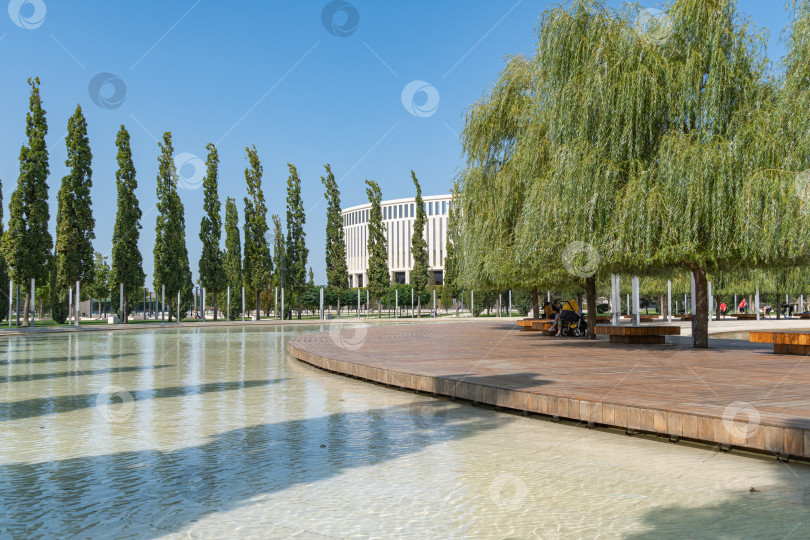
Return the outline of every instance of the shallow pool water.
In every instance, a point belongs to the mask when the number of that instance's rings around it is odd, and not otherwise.
[[[361,538],[528,538],[801,538],[810,536],[810,467],[730,454],[510,414],[384,388],[316,370],[285,355],[284,346],[288,338],[320,327],[251,326],[1,338],[0,357],[0,538],[157,538]]]

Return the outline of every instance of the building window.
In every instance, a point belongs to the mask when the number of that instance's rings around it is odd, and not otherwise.
[[[442,201],[442,215],[445,215],[446,213],[447,205],[446,201]]]
[[[443,265],[443,219],[439,219],[438,246],[438,264]]]
[[[434,278],[436,285],[443,285],[443,271],[439,270],[435,271],[434,272]]]
[[[405,272],[395,272],[394,275],[395,282],[398,284],[405,284]]]

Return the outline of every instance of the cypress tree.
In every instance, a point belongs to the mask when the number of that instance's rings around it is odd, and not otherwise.
[[[274,240],[273,253],[273,263],[274,267],[273,282],[275,286],[281,287],[282,283],[281,276],[282,269],[284,268],[285,238],[284,239],[285,232],[280,220],[279,216],[274,214],[271,219],[272,219],[274,229],[273,236]]]
[[[4,257],[0,254],[0,287],[7,291],[7,286],[9,281],[8,268]],[[0,180],[0,238],[2,238],[4,229],[3,224],[3,212],[2,189],[2,183]],[[0,321],[3,321],[9,314],[8,305],[8,301],[3,301],[0,307]]]
[[[107,262],[107,258],[103,256],[99,252],[95,252],[94,257],[94,273],[93,280],[84,287],[88,294],[99,302],[99,316],[102,312],[101,302],[106,300],[109,295],[112,301],[116,302],[113,307],[117,306],[118,300],[115,294],[109,294],[114,280],[111,280],[112,272],[111,266]],[[125,282],[125,320],[127,316],[127,308],[129,299],[135,296],[135,291],[127,289],[127,285]],[[93,306],[91,304],[91,314]],[[140,289],[136,292],[140,293]]]
[[[92,155],[87,134],[87,124],[79,105],[69,121],[66,139],[67,153],[66,165],[69,169],[68,175],[64,176],[58,194],[58,207],[56,233],[57,282],[64,287],[70,287],[77,281],[92,281],[93,260],[94,252],[91,241],[95,238],[94,229],[95,221],[92,215],[90,190],[92,186]],[[76,297],[75,302],[80,302]]]
[[[182,305],[191,297],[192,284],[185,238],[184,208],[177,191],[178,176],[173,158],[174,151],[170,132],[165,132],[160,143],[159,169],[157,177],[157,203],[158,215],[156,219],[156,237],[154,251],[154,286],[159,295],[161,289],[161,285],[165,285],[169,309],[169,322],[171,322],[174,309],[177,309],[178,323],[184,312],[177,304],[177,293],[180,292]]]
[[[220,216],[221,206],[218,196],[218,166],[219,160],[217,150],[213,143],[208,143],[207,172],[203,182],[204,190],[204,207],[205,213],[201,221],[200,237],[203,246],[199,264],[200,285],[212,293],[214,300],[214,320],[217,321],[217,295],[225,286],[226,278],[223,269],[222,253],[220,248],[221,230],[222,225]]]
[[[346,248],[344,238],[343,222],[341,211],[340,193],[330,166],[326,163],[326,177],[320,177],[326,189],[325,196],[327,203],[326,248],[326,263],[327,285],[336,292],[338,317],[340,314],[340,298],[348,284],[348,271],[346,259]]]
[[[263,170],[255,146],[251,148],[246,148],[249,165],[245,172],[248,196],[244,198],[245,208],[243,279],[246,287],[255,298],[255,320],[260,320],[260,293],[270,285],[273,267],[266,236],[268,229],[266,218],[267,209],[261,185]]]
[[[10,200],[8,229],[4,232],[0,248],[8,265],[11,279],[26,289],[23,310],[24,321],[27,326],[30,303],[30,282],[32,278],[43,281],[48,278],[48,263],[52,246],[52,238],[48,230],[49,214],[47,177],[49,173],[48,154],[45,138],[48,131],[45,112],[42,106],[38,78],[28,79],[31,90],[28,112],[26,118],[26,134],[29,142],[21,148],[19,159],[20,169],[17,186]]]
[[[226,316],[233,321],[241,311],[242,266],[241,244],[238,220],[238,212],[235,199],[228,197],[226,201],[225,231],[226,237],[223,258],[224,271],[231,294],[230,299],[230,311]]]
[[[104,280],[104,287],[96,287],[96,295],[101,296],[103,290],[109,290],[111,284],[124,283],[123,322],[127,322],[130,311],[130,301],[137,301],[144,283],[145,277],[142,264],[142,257],[138,245],[142,214],[135,192],[137,188],[136,172],[133,164],[130,143],[130,136],[122,124],[116,138],[118,168],[116,172],[117,200],[117,211],[112,240],[112,261],[109,277]],[[113,306],[118,310],[118,295],[112,295]]]
[[[68,315],[68,311],[67,292],[64,286],[60,286],[57,276],[56,252],[49,257],[48,265],[49,293],[49,300],[52,320],[58,324],[64,324]]]
[[[301,196],[301,183],[295,166],[288,163],[290,173],[287,184],[287,212],[286,217],[287,227],[285,271],[286,282],[291,293],[296,294],[298,310],[297,317],[301,320],[302,304],[301,296],[306,288],[307,265],[308,251],[305,240],[306,235],[303,228],[306,221],[306,217]]]
[[[369,215],[367,249],[369,254],[368,265],[368,289],[371,296],[378,304],[378,317],[381,317],[381,298],[389,288],[390,280],[387,263],[387,248],[382,218],[381,203],[382,195],[378,184],[372,180],[366,180],[367,186],[366,190],[371,206]]]
[[[423,200],[421,194],[421,188],[414,171],[411,170],[412,180],[416,189],[416,196],[415,200],[416,210],[416,215],[412,238],[412,243],[413,265],[410,276],[410,282],[418,299],[418,316],[421,317],[421,300],[422,292],[428,284],[429,280],[429,263],[427,247],[427,243],[424,237],[424,232],[426,221],[426,214]]]
[[[453,197],[448,212],[448,222],[446,240],[446,253],[444,263],[444,284],[442,288],[442,294],[443,306],[449,306],[445,301],[445,294],[448,298],[457,298],[461,289],[459,281],[458,266],[458,254],[456,248],[456,244],[458,237],[458,226],[457,211],[455,208],[456,195],[458,190],[458,186],[456,182],[453,191]],[[456,316],[458,316],[458,304],[456,310]]]

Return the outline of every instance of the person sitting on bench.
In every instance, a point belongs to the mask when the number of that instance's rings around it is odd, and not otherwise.
[[[578,304],[576,300],[569,300],[563,304],[559,316],[556,317],[553,324],[549,329],[549,333],[553,333],[556,328],[556,336],[561,336],[562,323],[567,323],[578,322],[580,318]]]

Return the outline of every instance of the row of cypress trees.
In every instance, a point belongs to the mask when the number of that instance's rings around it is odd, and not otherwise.
[[[32,92],[26,122],[27,143],[20,149],[20,175],[9,204],[9,226],[3,231],[2,201],[0,197],[0,282],[8,283],[9,278],[24,289],[23,319],[27,325],[31,298],[30,281],[48,284],[52,316],[60,323],[67,317],[67,292],[77,280],[99,294],[95,272],[113,287],[124,284],[124,306],[118,306],[118,294],[111,294],[114,309],[122,309],[125,319],[142,292],[145,279],[143,260],[138,245],[143,214],[135,193],[138,186],[128,133],[122,124],[116,138],[118,168],[116,172],[117,210],[112,241],[111,263],[108,276],[103,257],[93,251],[95,222],[92,211],[92,157],[85,118],[79,105],[69,120],[66,140],[68,173],[62,180],[58,195],[55,243],[48,229],[50,219],[48,196],[49,155],[45,139],[48,129],[38,77],[28,80]],[[247,148],[244,247],[240,237],[237,206],[234,198],[227,198],[225,212],[225,248],[220,248],[222,228],[221,205],[218,193],[218,152],[209,142],[204,181],[204,213],[199,230],[203,247],[199,264],[200,285],[212,293],[215,304],[228,285],[232,291],[230,319],[235,317],[240,309],[236,300],[243,285],[256,299],[257,318],[260,293],[279,280],[283,268],[286,288],[297,299],[300,318],[301,296],[306,286],[308,252],[304,227],[306,220],[301,193],[301,181],[294,165],[288,164],[286,232],[278,216],[272,216],[274,231],[271,237],[267,221],[267,208],[262,188],[262,167],[255,146]],[[169,319],[183,317],[192,299],[192,278],[186,245],[184,207],[180,198],[171,132],[165,132],[159,145],[154,256],[154,290],[165,287]],[[327,164],[327,197],[330,201],[330,223],[340,222],[339,191]],[[329,260],[344,247],[333,244]],[[2,316],[7,316],[7,302],[1,302]],[[339,265],[331,278],[337,280],[341,269]],[[344,276],[346,257],[341,257]],[[275,255],[269,254],[272,242]]]

